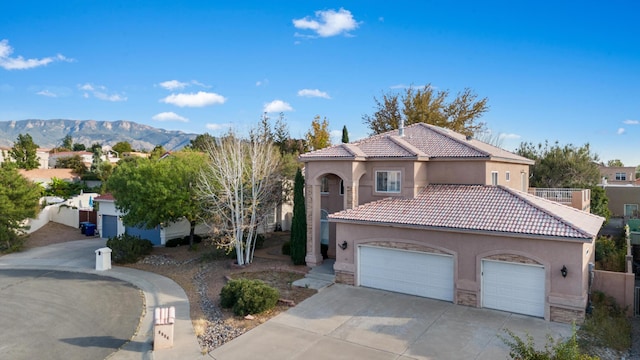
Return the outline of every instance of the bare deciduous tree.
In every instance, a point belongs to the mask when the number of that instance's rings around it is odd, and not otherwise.
[[[249,139],[242,139],[232,132],[226,136],[209,143],[206,150],[209,158],[208,164],[201,174],[198,186],[200,196],[216,220],[216,226],[229,236],[222,237],[220,245],[235,248],[239,266],[251,263],[255,247],[256,229],[264,221],[266,214],[277,202],[279,189],[278,180],[275,173],[280,155],[264,134],[258,131],[252,131]]]

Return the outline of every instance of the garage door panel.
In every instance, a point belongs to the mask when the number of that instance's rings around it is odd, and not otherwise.
[[[482,287],[482,299],[483,307],[541,317],[544,317],[545,301],[545,272],[544,267],[522,264],[483,260]]]
[[[375,247],[361,246],[359,250],[359,285],[364,286],[449,301],[453,301],[453,258],[449,256]]]

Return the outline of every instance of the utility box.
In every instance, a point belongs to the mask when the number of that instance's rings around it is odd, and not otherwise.
[[[99,249],[95,250],[96,258],[96,271],[102,271],[111,269],[111,258],[112,248],[104,247]]]
[[[165,349],[173,347],[174,335],[175,311],[175,307],[172,306],[167,308],[156,308],[154,315],[154,335],[153,348],[154,350]]]

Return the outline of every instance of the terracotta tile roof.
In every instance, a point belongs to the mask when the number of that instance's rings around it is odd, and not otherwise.
[[[499,186],[479,185],[428,185],[413,199],[390,198],[362,205],[358,207],[329,215],[330,220],[338,222],[361,222],[395,224],[473,231],[485,231],[540,236],[580,239],[587,241],[596,236],[604,220],[603,218],[528,194]]]
[[[110,193],[106,193],[98,196],[95,198],[94,197],[94,201],[115,201],[115,200],[114,196]]]
[[[359,149],[366,158],[399,158],[408,157],[413,158],[417,157],[440,158],[498,158],[532,165],[533,161],[494,146],[475,139],[468,139],[463,135],[450,130],[423,123],[418,123],[405,128],[405,136],[400,137],[397,130],[377,135],[358,141],[349,144],[349,146]],[[339,157],[356,158],[354,151],[347,151],[344,144],[334,146],[300,155],[303,161],[313,159],[329,159]]]

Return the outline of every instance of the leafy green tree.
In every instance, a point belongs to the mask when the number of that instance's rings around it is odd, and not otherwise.
[[[552,146],[546,140],[544,144],[522,143],[516,151],[517,154],[528,158],[536,162],[531,168],[530,186],[544,188],[554,188],[589,187],[597,185],[600,179],[600,173],[598,167],[598,158],[597,154],[592,153],[588,143],[580,147],[569,144],[561,147],[557,141]]]
[[[342,143],[349,143],[349,136],[348,131],[346,125],[344,125],[342,131]]]
[[[99,150],[102,152],[102,144],[97,142],[91,145],[89,149],[90,152],[94,153]]]
[[[624,165],[621,160],[618,159],[608,160],[607,165],[609,167],[624,167]]]
[[[69,134],[67,134],[62,140],[62,147],[68,149],[72,149],[73,147],[73,140],[71,135]]]
[[[197,135],[195,139],[190,140],[190,144],[188,147],[194,150],[201,151],[203,152],[207,150],[209,146],[215,139],[213,136],[208,133],[204,133],[204,134]]]
[[[121,158],[123,153],[127,153],[132,151],[132,148],[130,143],[125,141],[123,141],[116,143],[112,148],[112,150],[118,153]]]
[[[161,160],[154,160],[142,158],[121,162],[115,169],[107,181],[107,190],[114,194],[116,207],[124,214],[122,219],[124,224],[128,226],[141,226],[150,229],[159,225],[177,221],[186,218],[190,224],[190,245],[193,246],[193,237],[198,219],[203,215],[203,209],[196,195],[197,182],[206,158],[203,154],[190,151],[181,151]]]
[[[9,153],[14,160],[18,168],[29,170],[39,168],[39,160],[37,156],[37,151],[38,145],[34,143],[34,142],[30,134],[25,135],[19,134],[17,139]]]
[[[72,169],[74,174],[80,176],[84,174],[88,170],[81,157],[81,156],[76,154],[76,155],[65,157],[58,158],[56,162],[55,168],[63,168]]]
[[[162,145],[156,145],[152,151],[151,150],[150,157],[152,159],[158,159],[164,155],[167,151]]]
[[[453,130],[463,134],[472,136],[484,129],[484,123],[477,121],[488,110],[487,97],[478,100],[478,96],[468,87],[461,92],[452,100],[448,102],[449,90],[436,90],[429,84],[420,89],[409,87],[402,95],[390,92],[382,94],[382,100],[374,97],[375,107],[375,112],[371,115],[366,114],[362,116],[362,120],[370,129],[373,135],[397,129],[402,118],[406,126],[417,123],[422,122]]]
[[[307,132],[306,137],[307,143],[311,150],[317,150],[325,148],[332,145],[331,144],[329,128],[329,124],[326,118],[326,116],[321,122],[319,114],[318,116],[317,114],[311,124],[311,129]]]
[[[23,225],[23,220],[30,218],[35,218],[38,213],[39,199],[42,192],[42,188],[19,174],[17,170],[12,168],[4,166],[0,168],[0,252],[11,252],[20,250],[24,242],[24,235],[22,231],[27,228]]]
[[[611,216],[611,212],[608,205],[608,198],[603,187],[597,186],[591,186],[591,197],[590,201],[591,213],[601,216],[605,218],[605,224],[609,220]]]
[[[292,260],[295,265],[301,265],[305,264],[307,236],[306,211],[304,192],[304,182],[305,182],[300,169],[298,169],[296,173],[294,185],[294,205],[292,221],[292,226],[290,236],[290,251]]]
[[[84,144],[78,143],[74,143],[73,146],[72,151],[84,151],[86,150],[86,146]]]

